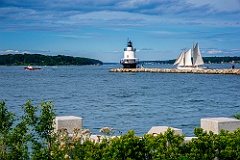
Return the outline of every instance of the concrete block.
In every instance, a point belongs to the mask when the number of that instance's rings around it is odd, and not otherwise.
[[[168,126],[153,126],[148,132],[148,134],[158,134],[166,132],[169,127]],[[182,129],[181,129],[170,127],[172,129],[175,131],[175,134],[179,134],[182,135]]]
[[[79,128],[82,129],[82,119],[81,117],[71,116],[57,116],[55,120],[56,125],[55,127],[55,131],[56,133],[58,129],[62,128],[66,128],[69,134],[72,134],[73,133],[73,129],[75,128]]]
[[[206,131],[211,131],[216,134],[219,134],[221,129],[226,130],[232,132],[239,128],[240,128],[240,120],[234,118],[218,117],[216,118],[202,118],[201,121],[201,128],[205,130]]]
[[[193,140],[191,139],[197,139],[197,137],[184,137],[184,143],[188,143],[189,142]]]

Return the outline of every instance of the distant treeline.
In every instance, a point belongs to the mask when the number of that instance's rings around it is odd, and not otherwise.
[[[217,64],[224,63],[240,63],[240,57],[203,57],[204,63],[207,64],[213,63]],[[172,64],[174,63],[176,59],[172,60],[158,61],[142,61],[139,63],[151,63],[166,64]]]
[[[21,66],[30,65],[35,65],[42,66],[49,65],[47,66],[64,65],[102,65],[102,62],[98,60],[86,58],[76,57],[59,55],[57,56],[50,56],[38,54],[29,54],[23,53],[25,54],[14,54],[0,55],[0,65],[23,65]]]

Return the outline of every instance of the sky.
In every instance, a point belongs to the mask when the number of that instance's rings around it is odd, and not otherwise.
[[[169,60],[176,59],[182,51],[192,47],[192,45],[198,43],[203,57],[217,56],[240,56],[240,0],[0,0],[0,54],[20,54],[24,53],[50,55],[63,55],[96,59],[105,62],[119,62],[123,55],[128,39],[132,41],[133,47],[137,49],[136,56],[141,61],[154,60]]]

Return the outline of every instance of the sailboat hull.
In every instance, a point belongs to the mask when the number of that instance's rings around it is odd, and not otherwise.
[[[181,66],[177,66],[177,69],[186,70],[203,70],[203,68],[199,67],[193,67],[189,66],[191,67]]]

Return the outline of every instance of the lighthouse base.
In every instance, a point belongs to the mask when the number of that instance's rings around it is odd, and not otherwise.
[[[120,63],[123,65],[123,68],[136,68],[137,64],[138,64],[138,60],[136,59],[121,59]]]
[[[123,66],[123,68],[136,68],[137,64],[138,63],[133,63],[135,64],[122,64]]]

